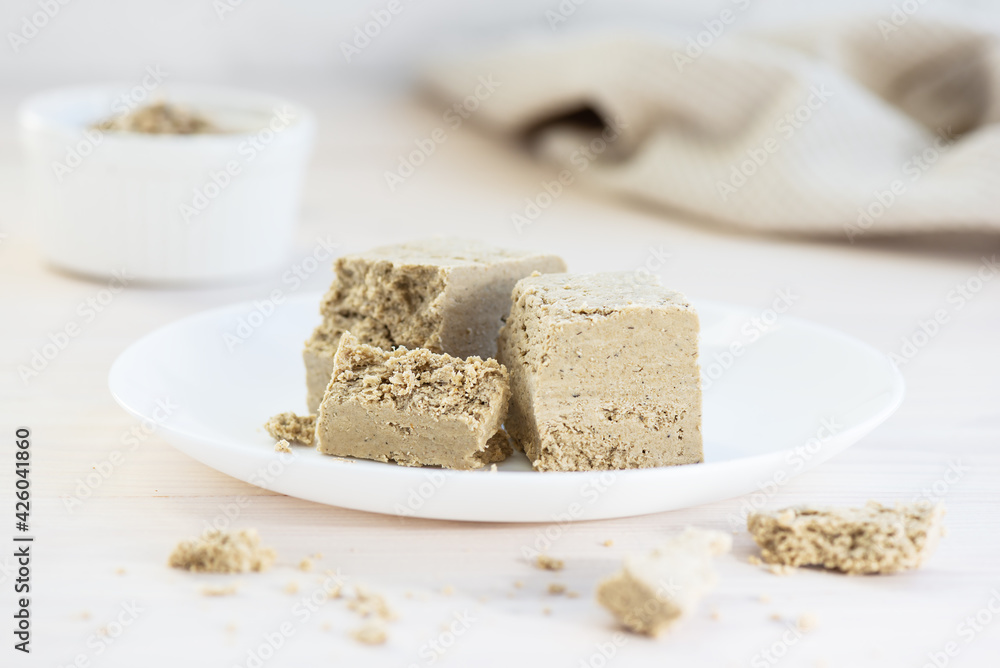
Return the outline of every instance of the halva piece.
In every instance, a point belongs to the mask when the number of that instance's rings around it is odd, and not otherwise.
[[[317,426],[318,449],[326,454],[395,462],[409,466],[434,465],[455,469],[476,469],[505,458],[511,451],[501,427],[506,414],[509,395],[508,373],[497,361],[471,357],[465,360],[420,349],[399,348],[389,351],[360,343],[352,333],[345,333],[340,339],[331,380],[320,408]]]
[[[722,532],[688,527],[683,532],[652,552],[626,557],[622,571],[603,581],[597,591],[597,601],[613,613],[623,625],[635,632],[656,636],[691,613],[701,598],[717,585],[718,577],[711,563],[713,557],[731,551],[732,537]]]
[[[801,506],[776,511],[752,513],[748,518],[747,527],[760,547],[764,562],[792,567],[818,566],[851,574],[875,574],[917,568],[930,556],[943,534],[944,506],[925,501],[891,507],[870,501],[862,508],[821,508]]]
[[[699,321],[695,310],[680,293],[627,273],[553,274],[528,277],[518,282],[513,291],[511,311],[499,337],[498,359],[510,372],[512,399],[505,428],[539,471],[557,471],[637,468],[702,462],[701,393],[698,360]]]
[[[238,573],[267,570],[274,562],[275,554],[273,550],[260,544],[260,538],[256,530],[252,529],[232,531],[223,531],[215,529],[207,529],[200,537],[180,542],[171,554],[168,561],[170,567],[199,572],[226,573]]]
[[[300,416],[290,412],[283,412],[271,417],[264,425],[265,431],[275,439],[300,443],[304,445],[312,445],[314,441],[316,415]]]
[[[477,242],[443,239],[436,239],[379,248],[362,254],[340,257],[335,264],[336,279],[321,303],[322,322],[307,342],[303,355],[307,376],[307,404],[310,412],[315,413],[330,380],[334,357],[341,334],[348,330],[362,342],[388,350],[400,346],[426,349],[464,359],[471,356],[491,358],[496,356],[496,337],[510,306],[510,294],[516,281],[535,272],[565,272],[565,263],[554,255],[496,249]]]

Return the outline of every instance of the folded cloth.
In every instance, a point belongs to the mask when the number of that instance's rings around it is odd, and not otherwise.
[[[646,35],[563,39],[433,68],[425,83],[438,97],[464,106],[472,121],[503,135],[525,139],[536,154],[570,172],[563,175],[671,210],[747,229],[799,234],[857,236],[947,230],[1000,231],[1000,51],[997,36],[966,27],[908,17],[903,23],[879,19],[818,28],[762,33],[705,34],[675,44]]]

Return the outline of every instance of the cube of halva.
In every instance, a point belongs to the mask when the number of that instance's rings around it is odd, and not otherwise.
[[[703,596],[717,585],[718,579],[710,558],[729,552],[732,544],[731,537],[721,532],[688,527],[683,532],[649,553],[631,555],[626,558],[621,571],[603,581],[597,591],[598,602],[613,613],[623,625],[636,632],[656,636],[683,618],[689,616]]]
[[[499,337],[498,359],[510,372],[512,397],[506,426],[509,434],[521,446],[537,470],[554,471],[637,468],[702,462],[701,393],[698,359],[698,317],[692,306],[677,292],[626,273],[599,274],[549,274],[521,279],[513,290],[511,311]]]
[[[336,280],[324,298],[320,308],[324,319],[307,343],[303,354],[307,376],[307,402],[310,412],[316,412],[330,379],[337,345],[343,332],[349,331],[362,342],[388,350],[398,346],[422,348],[463,358],[476,355],[485,359],[495,357],[497,335],[510,306],[510,293],[516,281],[535,272],[565,272],[565,263],[555,255],[497,249],[477,242],[436,239],[378,248],[365,253],[341,257],[335,263]]]
[[[402,347],[388,351],[361,343],[349,332],[340,339],[330,383],[320,407],[316,430],[319,451],[326,454],[395,462],[407,466],[435,465],[455,469],[474,469],[504,459],[511,451],[501,426],[506,414],[509,395],[508,373],[497,361],[472,357],[464,360],[422,349],[409,350]]]

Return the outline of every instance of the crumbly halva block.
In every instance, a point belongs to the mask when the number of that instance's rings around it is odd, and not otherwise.
[[[873,501],[860,508],[820,508],[803,506],[768,512],[752,513],[748,518],[747,527],[760,547],[765,563],[794,567],[817,566],[850,574],[866,574],[889,573],[919,567],[932,553],[943,534],[944,506],[926,501],[889,507]]]
[[[352,333],[345,333],[341,338],[330,382],[320,409],[317,427],[318,450],[326,454],[395,462],[407,466],[435,465],[455,469],[476,469],[505,458],[511,451],[500,425],[505,418],[510,391],[507,372],[498,362],[474,357],[464,360],[422,349],[399,348],[389,351],[360,343]]]
[[[614,614],[622,624],[634,632],[657,636],[693,611],[700,599],[718,583],[718,577],[712,565],[712,557],[731,551],[732,538],[723,532],[688,527],[683,532],[652,552],[625,557],[622,571],[601,582],[597,591],[597,601]]]
[[[278,441],[287,441],[300,443],[304,445],[313,445],[315,438],[316,415],[300,416],[292,412],[283,412],[272,417],[263,425],[268,434]]]
[[[638,468],[703,462],[701,426],[701,392],[698,359],[699,320],[694,309],[681,294],[629,273],[551,274],[524,278],[513,288],[511,312],[500,334],[498,359],[510,372],[512,397],[506,429],[539,471],[559,471]]]
[[[171,554],[168,561],[169,566],[196,572],[229,573],[237,573],[268,570],[276,558],[275,552],[270,548],[261,546],[259,535],[255,529],[228,531],[208,529],[200,537],[180,542]]]
[[[349,331],[362,342],[387,350],[400,346],[411,349],[422,348],[464,359],[471,356],[491,358],[496,356],[496,337],[510,306],[510,294],[516,281],[535,272],[560,272],[566,269],[563,261],[555,255],[504,250],[469,241],[437,239],[382,247],[365,253],[338,258],[334,266],[336,279],[321,303],[322,322],[307,342],[303,354],[307,377],[307,404],[310,412],[316,412],[330,379],[338,342],[343,332]]]

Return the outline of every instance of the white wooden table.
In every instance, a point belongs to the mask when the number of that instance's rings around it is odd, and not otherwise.
[[[773,239],[732,234],[612,201],[582,187],[571,187],[519,235],[509,220],[551,175],[516,152],[462,127],[393,193],[382,174],[441,122],[440,113],[400,100],[381,100],[359,92],[321,93],[287,84],[284,91],[317,109],[321,129],[306,191],[298,258],[307,255],[319,236],[331,235],[344,251],[437,233],[560,252],[574,269],[634,269],[664,252],[670,256],[657,271],[666,283],[692,295],[765,308],[781,288],[800,296],[791,312],[840,329],[891,354],[938,309],[947,309],[951,319],[904,368],[909,397],[896,415],[849,451],[786,485],[771,501],[776,506],[808,501],[837,505],[938,495],[947,504],[949,535],[924,570],[890,577],[852,578],[810,570],[780,578],[746,562],[755,549],[745,531],[735,535],[735,555],[719,562],[723,584],[681,628],[657,641],[622,634],[592,598],[596,581],[616,569],[623,553],[646,548],[687,524],[725,529],[742,499],[653,516],[567,525],[480,525],[386,517],[329,507],[270,493],[224,476],[175,451],[155,433],[134,435],[137,423],[116,406],[105,386],[108,369],[115,357],[136,338],[181,316],[235,301],[259,298],[281,283],[278,275],[240,286],[180,290],[130,287],[87,322],[77,308],[105,287],[48,269],[30,235],[13,110],[23,91],[4,91],[0,129],[0,375],[3,542],[13,536],[13,428],[27,424],[33,433],[33,653],[29,659],[12,650],[13,549],[0,550],[2,666],[355,666],[618,666],[643,665],[770,666],[1000,665],[1000,279],[992,280],[960,310],[947,297],[1000,248],[1000,239],[976,238],[846,242]],[[255,527],[279,553],[278,567],[263,575],[197,577],[165,567],[175,542],[229,516],[233,527]],[[326,568],[385,595],[398,614],[385,646],[363,647],[348,636],[359,624],[341,600],[309,608],[301,603],[320,587]],[[23,383],[14,370],[70,320],[83,330],[37,377]],[[539,571],[521,559],[522,547],[546,541],[567,566],[559,574]],[[123,458],[93,491],[79,486],[118,450]],[[205,597],[203,585],[239,581],[235,596]],[[818,628],[802,635],[790,630],[804,612],[817,616]],[[326,268],[310,276],[302,290],[323,290],[332,277]],[[563,582],[578,598],[546,594],[549,582]],[[311,574],[296,569],[303,556],[322,552]]]

